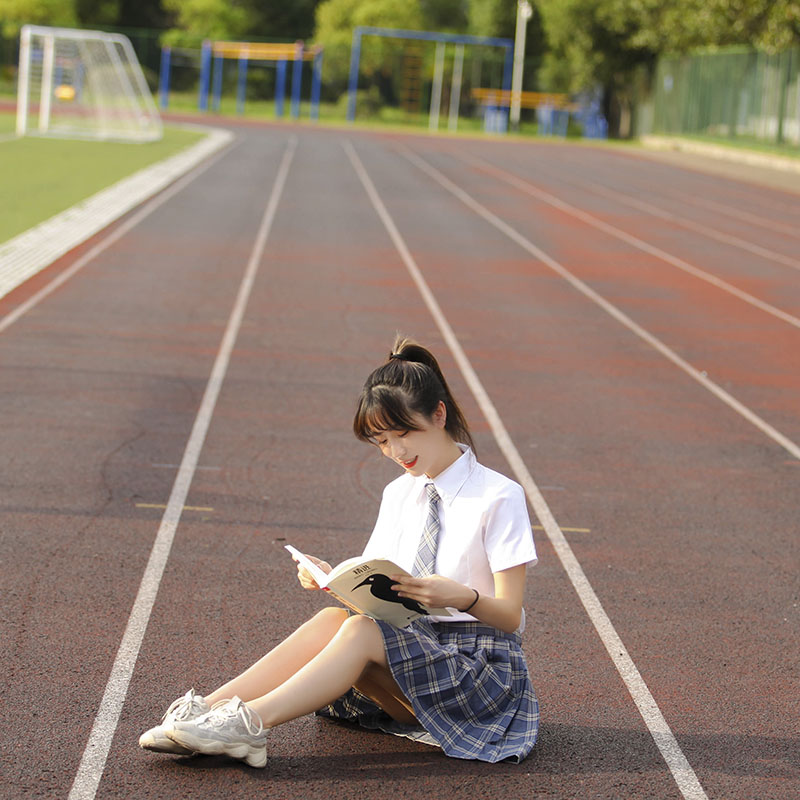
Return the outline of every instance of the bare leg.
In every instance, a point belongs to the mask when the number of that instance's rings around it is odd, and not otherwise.
[[[286,639],[237,677],[231,680],[205,698],[207,703],[211,705],[218,701],[238,696],[245,702],[261,697],[277,688],[297,672],[322,651],[336,635],[348,616],[346,609],[330,607],[321,611],[305,623]]]
[[[303,715],[311,713],[336,700],[358,682],[367,668],[374,664],[387,669],[382,636],[378,627],[373,620],[364,616],[353,616],[344,621],[327,645],[305,665],[279,686],[247,704],[260,715],[266,727],[272,727]]]

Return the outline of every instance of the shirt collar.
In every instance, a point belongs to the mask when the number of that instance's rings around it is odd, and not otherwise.
[[[458,443],[458,447],[462,450],[462,455],[443,471],[433,479],[423,475],[417,478],[419,495],[420,499],[425,499],[425,485],[432,481],[443,503],[450,504],[456,497],[477,463],[474,454],[467,445]]]

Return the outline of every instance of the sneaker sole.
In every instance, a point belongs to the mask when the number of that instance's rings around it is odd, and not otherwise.
[[[196,751],[187,748],[175,742],[170,742],[170,745],[146,744],[140,744],[140,747],[145,750],[152,752],[175,755],[187,756],[194,755]]]
[[[267,760],[266,747],[260,748],[245,744],[230,744],[225,742],[201,739],[193,736],[187,731],[172,731],[170,738],[179,745],[207,755],[225,755],[245,761],[249,766],[256,768],[262,768],[266,766]]]

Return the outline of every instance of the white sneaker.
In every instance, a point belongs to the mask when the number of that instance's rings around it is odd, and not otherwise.
[[[140,747],[156,752],[169,753],[179,755],[190,755],[196,752],[180,745],[167,737],[166,731],[171,728],[173,723],[180,720],[190,720],[209,712],[210,708],[203,697],[191,689],[184,696],[175,700],[169,707],[162,720],[161,724],[148,730],[140,736],[139,743]]]
[[[211,755],[222,754],[245,760],[248,765],[255,767],[264,767],[267,761],[266,746],[267,733],[257,713],[238,698],[233,698],[215,703],[209,712],[192,720],[175,721],[165,734],[174,742],[193,751]]]

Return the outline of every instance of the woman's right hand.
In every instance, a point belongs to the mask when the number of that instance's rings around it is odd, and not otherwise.
[[[297,568],[298,574],[298,578],[303,588],[311,590],[319,589],[320,587],[305,567],[298,563]],[[330,564],[307,554],[303,554],[325,573],[329,573],[332,569]]]

